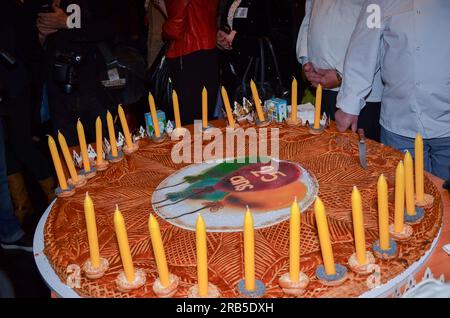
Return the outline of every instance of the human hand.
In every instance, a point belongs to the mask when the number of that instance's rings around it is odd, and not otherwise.
[[[358,115],[353,115],[346,113],[340,109],[339,108],[335,114],[335,120],[337,129],[341,132],[343,132],[350,128],[354,132],[358,131],[357,130]]]
[[[313,63],[307,63],[303,65],[303,70],[306,77],[308,81],[310,81],[313,86],[316,87],[317,87],[320,82],[322,78],[322,76],[318,73],[317,73],[312,64]]]
[[[221,30],[220,29],[217,33],[216,43],[219,48],[223,50],[229,50],[231,49],[231,45],[229,43],[227,39],[228,34],[225,32]]]
[[[65,12],[54,3],[53,8],[54,12],[46,13],[39,13],[37,21],[37,27],[39,31],[39,38],[44,39],[49,35],[56,32],[60,29],[67,28],[67,16]]]
[[[317,69],[317,73],[322,76],[321,77],[320,83],[324,89],[332,89],[340,86],[341,85],[341,81],[339,79],[337,75],[337,71],[333,69],[324,69],[326,70],[321,69]]]

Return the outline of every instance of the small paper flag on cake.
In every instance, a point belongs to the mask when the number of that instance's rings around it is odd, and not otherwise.
[[[80,168],[82,164],[82,159],[80,155],[75,151],[73,151],[73,157],[75,165],[79,167]]]
[[[173,131],[174,127],[171,121],[169,120],[166,125],[165,129],[167,134],[170,135]]]
[[[125,140],[124,136],[120,131],[118,134],[117,147],[122,147],[124,144]]]
[[[139,133],[141,138],[144,138],[146,134],[146,131],[143,126],[140,126]]]
[[[109,139],[104,138],[103,147],[103,151],[106,153],[110,153],[111,149],[111,146],[108,140]]]
[[[97,155],[91,144],[89,144],[88,147],[87,151],[88,153],[88,158],[93,161],[97,156]]]

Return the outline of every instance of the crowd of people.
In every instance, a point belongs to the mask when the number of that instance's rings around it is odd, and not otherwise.
[[[446,0],[134,0],[19,0],[1,0],[0,5],[0,243],[3,249],[19,249],[32,252],[32,233],[26,234],[22,227],[24,220],[35,210],[29,197],[30,177],[41,190],[42,201],[47,205],[53,200],[55,183],[47,149],[39,146],[48,134],[64,133],[69,146],[77,145],[76,122],[79,118],[84,125],[88,142],[95,140],[95,120],[99,116],[105,121],[106,111],[116,114],[118,104],[124,104],[131,129],[136,130],[144,119],[143,113],[148,112],[147,97],[149,91],[154,94],[159,107],[172,119],[171,90],[176,90],[179,96],[182,124],[190,124],[201,117],[201,90],[207,88],[210,118],[223,116],[220,86],[225,86],[231,98],[237,101],[250,96],[249,81],[255,79],[262,98],[277,97],[288,98],[292,75],[304,83],[300,87],[300,96],[305,88],[324,87],[323,109],[341,131],[363,129],[367,137],[398,149],[414,151],[414,138],[417,132],[424,137],[426,170],[444,179],[450,179],[450,65],[447,60],[450,55],[450,42],[445,40],[450,29],[450,3]],[[378,5],[380,17],[370,7]]]

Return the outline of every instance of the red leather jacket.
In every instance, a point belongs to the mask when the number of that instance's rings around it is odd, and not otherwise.
[[[166,55],[169,58],[176,58],[200,50],[212,49],[216,47],[217,22],[216,18],[218,5],[219,0],[165,0],[168,16],[163,26],[163,36],[166,40],[170,40],[168,51]]]

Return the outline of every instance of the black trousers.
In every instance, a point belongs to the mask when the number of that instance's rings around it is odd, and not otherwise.
[[[182,125],[186,125],[193,124],[194,120],[202,120],[202,88],[206,87],[208,94],[208,116],[210,120],[212,118],[216,104],[219,85],[218,60],[218,54],[215,48],[210,50],[200,50],[181,57],[167,59],[170,70],[173,86],[177,93],[179,98],[180,114]],[[168,115],[169,118],[173,118],[173,110]]]
[[[381,102],[367,102],[365,107],[362,110],[359,116],[358,121],[358,128],[364,129],[366,137],[376,141],[380,143],[380,133],[381,127],[379,122],[380,120],[380,114]],[[323,110],[331,120],[335,120],[335,113],[337,110],[336,105],[338,92],[328,90],[324,90],[323,95],[322,106]]]

